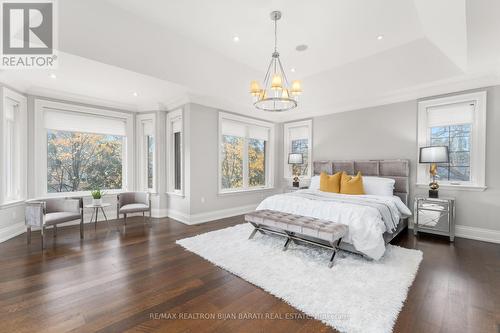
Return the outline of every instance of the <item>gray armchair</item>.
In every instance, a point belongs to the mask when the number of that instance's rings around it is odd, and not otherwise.
[[[149,220],[151,223],[151,207],[150,194],[146,192],[127,192],[117,195],[117,219],[121,218],[120,217],[120,213],[124,215],[124,224],[126,225],[127,218],[127,214],[134,213],[138,213],[142,212],[144,219],[144,224],[146,221],[145,212],[149,212]]]
[[[37,227],[41,229],[41,242],[42,250],[44,247],[44,238],[45,228],[52,225],[54,232],[54,238],[57,234],[57,224],[76,220],[80,220],[80,238],[83,239],[83,198],[52,198],[48,199],[34,200],[26,202],[25,215],[25,224],[27,228],[27,241],[29,245],[31,242],[31,227]]]

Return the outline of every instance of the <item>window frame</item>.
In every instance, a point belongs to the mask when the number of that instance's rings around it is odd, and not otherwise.
[[[307,175],[299,177],[305,180],[310,180],[312,176],[313,156],[313,138],[312,119],[308,119],[306,120],[285,123],[283,126],[283,153],[284,151],[283,164],[284,177],[287,181],[293,179],[293,176],[290,170],[290,166],[288,163],[288,156],[291,151],[291,142],[289,133],[292,128],[303,127],[307,127],[308,137],[308,170]]]
[[[36,197],[55,197],[78,196],[90,196],[90,191],[63,192],[57,193],[48,193],[47,188],[47,131],[44,126],[44,114],[45,110],[53,110],[78,113],[95,116],[97,122],[99,117],[116,118],[125,121],[126,133],[124,137],[122,161],[122,189],[106,190],[106,194],[114,194],[133,189],[135,184],[134,175],[135,166],[134,165],[134,115],[131,113],[120,112],[102,108],[83,106],[65,102],[59,102],[42,99],[35,99],[34,104],[34,152],[34,161],[35,171],[34,192]]]
[[[157,193],[157,144],[156,121],[156,116],[153,112],[149,114],[138,114],[136,117],[136,127],[137,149],[138,156],[137,163],[137,182],[138,188],[142,191],[146,191],[152,193]],[[147,135],[144,131],[144,124],[150,123],[153,129],[153,133],[152,134],[154,142],[153,163],[153,184],[152,188],[149,188],[148,179],[148,155],[149,151]]]
[[[167,153],[167,194],[184,197],[185,189],[184,150],[185,152],[184,145],[185,142],[184,137],[185,133],[184,118],[185,120],[183,107],[181,108],[167,113],[166,121],[167,123],[166,129]],[[175,189],[175,145],[174,134],[176,133],[180,133],[180,177],[181,189]],[[180,132],[174,132],[173,128],[176,121],[180,121]]]
[[[274,162],[275,140],[275,124],[273,123],[246,117],[224,112],[219,112],[218,127],[217,152],[218,152],[218,195],[224,195],[267,190],[274,189],[274,182],[275,166]],[[243,162],[243,187],[235,189],[223,189],[222,186],[222,131],[222,122],[225,120],[241,123],[246,126],[246,131],[247,133],[244,139]],[[265,152],[265,177],[266,181],[264,186],[248,187],[248,138],[248,126],[255,126],[264,127],[269,130],[269,138]]]
[[[1,87],[0,92],[0,98],[1,102],[0,111],[0,155],[2,161],[5,159],[6,149],[5,145],[6,141],[5,135],[7,122],[5,113],[8,98],[18,105],[19,118],[15,120],[16,131],[15,135],[17,140],[14,143],[16,147],[9,148],[18,151],[18,158],[15,168],[20,174],[16,174],[17,182],[16,186],[18,191],[18,196],[14,198],[6,198],[7,184],[7,178],[12,178],[12,175],[7,175],[4,163],[0,161],[0,207],[4,207],[22,202],[27,199],[27,186],[28,164],[27,160],[28,152],[27,139],[28,135],[27,118],[27,97],[6,87]]]
[[[474,103],[475,107],[474,118],[472,124],[470,143],[470,181],[439,181],[440,187],[444,189],[472,190],[481,191],[487,188],[485,181],[486,155],[486,124],[487,102],[487,91],[481,91],[479,92],[469,93],[434,99],[426,100],[418,102],[417,167],[417,180],[416,185],[419,187],[427,187],[429,182],[429,165],[418,163],[418,152],[421,147],[430,145],[430,127],[428,121],[427,109],[432,108],[461,103]]]

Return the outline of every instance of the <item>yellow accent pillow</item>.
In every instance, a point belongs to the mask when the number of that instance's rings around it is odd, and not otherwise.
[[[362,176],[360,171],[355,177],[354,175],[354,177],[347,174],[348,173],[343,172],[341,177],[340,186],[340,193],[343,194],[357,195],[361,195],[365,194],[364,190]]]
[[[325,172],[321,172],[320,177],[320,191],[336,193],[340,193],[340,183],[342,172],[338,172],[333,175],[329,175]]]

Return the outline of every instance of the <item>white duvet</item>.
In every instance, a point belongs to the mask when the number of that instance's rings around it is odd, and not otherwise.
[[[392,219],[397,221],[401,218],[410,216],[411,212],[399,197],[378,196],[372,195],[348,195],[324,192],[317,190],[300,190],[295,192],[275,195],[267,198],[260,203],[256,210],[269,209],[294,214],[313,217],[332,221],[348,225],[349,231],[342,241],[352,244],[356,250],[376,260],[382,257],[385,251],[385,243],[383,237],[384,232],[393,232],[395,228],[393,221],[385,221],[378,209],[368,205],[364,205],[362,201],[371,200],[382,203],[389,208]]]

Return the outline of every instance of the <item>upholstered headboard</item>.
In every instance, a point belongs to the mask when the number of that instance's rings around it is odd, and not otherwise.
[[[347,160],[343,161],[314,161],[313,163],[314,175],[318,175],[323,171],[332,174],[342,170],[350,174],[355,174],[359,171],[365,176],[375,176],[394,179],[395,183],[394,195],[398,195],[406,205],[408,204],[409,186],[409,160]]]

